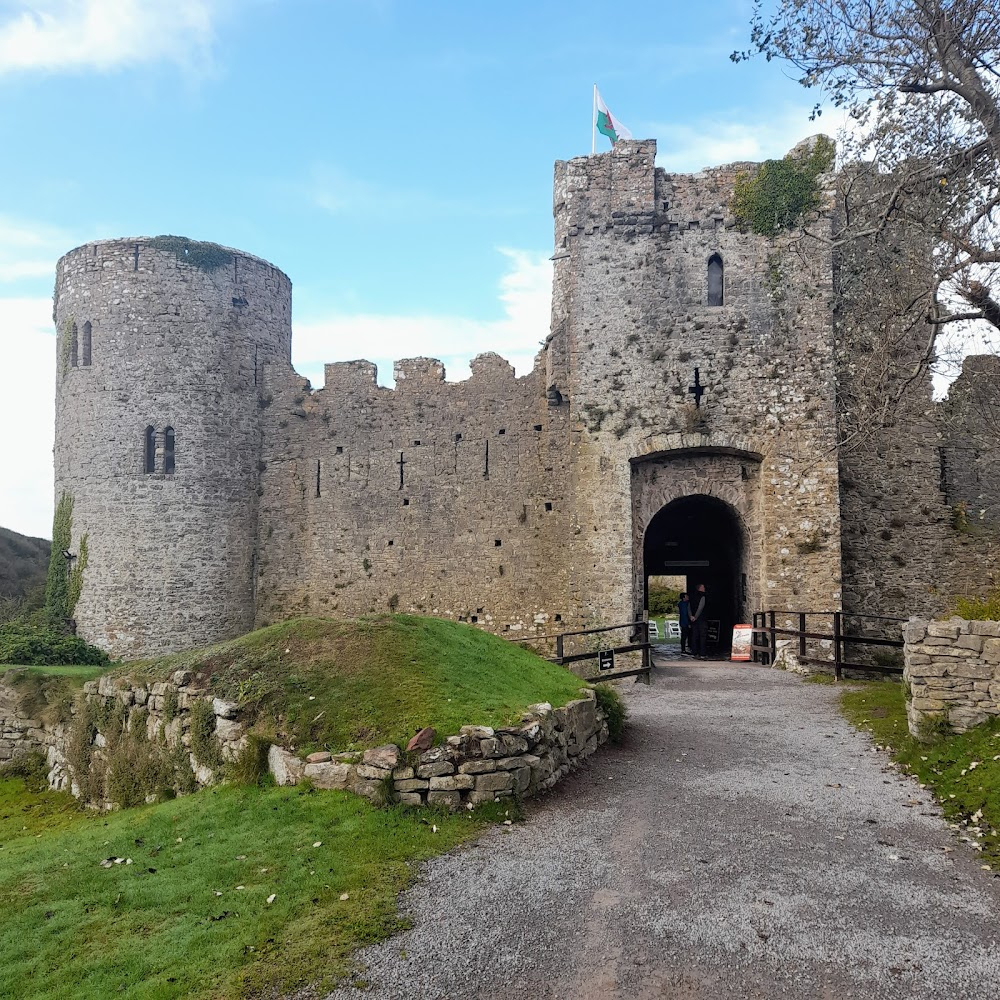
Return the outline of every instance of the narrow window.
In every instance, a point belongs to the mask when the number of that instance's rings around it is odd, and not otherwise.
[[[171,427],[166,427],[164,433],[164,456],[163,469],[164,473],[171,474],[175,472],[175,430]]]
[[[316,464],[316,471],[315,494],[316,498],[321,496],[321,460],[317,459]]]
[[[71,326],[70,335],[71,340],[70,347],[70,363],[72,367],[78,367],[79,361],[79,339],[77,326],[74,321]]]
[[[91,366],[92,360],[92,325],[90,321],[86,321],[83,326],[82,351],[82,366]]]
[[[708,306],[722,306],[724,301],[724,267],[721,255],[713,254],[708,261],[708,271],[707,275],[708,289]]]
[[[156,434],[154,426],[147,426],[145,433],[145,446],[144,469],[145,473],[151,473],[155,472],[156,445]]]

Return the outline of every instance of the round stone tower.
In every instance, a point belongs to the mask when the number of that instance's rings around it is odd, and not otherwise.
[[[92,242],[67,253],[57,264],[54,317],[58,344],[55,444],[55,495],[73,500],[69,568],[80,589],[73,613],[80,636],[122,658],[134,658],[193,647],[239,635],[253,627],[261,415],[269,400],[261,394],[262,368],[267,361],[290,363],[291,282],[268,262],[221,246],[171,236]]]

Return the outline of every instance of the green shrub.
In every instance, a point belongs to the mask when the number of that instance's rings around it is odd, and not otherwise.
[[[190,705],[190,719],[191,751],[198,763],[215,771],[223,765],[220,746],[215,736],[216,719],[211,701],[199,698]]]
[[[594,687],[598,705],[606,717],[611,743],[620,744],[624,741],[626,720],[628,715],[628,710],[619,692],[611,684],[599,684]]]
[[[268,774],[268,754],[271,744],[270,740],[252,733],[247,736],[244,746],[235,759],[226,765],[226,777],[233,784],[245,786],[263,785]]]
[[[984,598],[968,597],[960,597],[956,599],[956,613],[961,617],[968,620],[983,620],[1000,621],[1000,588],[998,588]]]
[[[44,753],[38,750],[19,754],[11,759],[0,764],[0,779],[17,779],[22,780],[29,791],[36,792],[43,792],[48,787],[48,767]]]
[[[0,663],[23,665],[103,665],[111,662],[105,652],[87,643],[77,636],[66,634],[52,627],[34,623],[35,619],[42,616],[32,616],[32,622],[21,621],[0,625]]]

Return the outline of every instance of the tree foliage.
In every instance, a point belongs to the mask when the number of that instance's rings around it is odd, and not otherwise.
[[[760,54],[795,66],[803,86],[816,88],[849,114],[851,125],[841,142],[846,159],[873,159],[881,171],[892,171],[891,182],[881,190],[878,210],[847,219],[860,234],[877,240],[902,217],[912,212],[933,250],[934,265],[924,293],[911,305],[922,313],[932,348],[934,331],[954,321],[981,320],[1000,329],[1000,252],[997,248],[997,209],[1000,199],[1000,9],[995,0],[778,0],[772,3],[756,0],[751,26],[751,49],[731,54],[735,62]]]

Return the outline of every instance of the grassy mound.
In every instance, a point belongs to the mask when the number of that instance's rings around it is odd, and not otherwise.
[[[930,789],[942,806],[945,817],[965,830],[972,839],[982,845],[983,862],[1000,872],[1000,719],[994,719],[963,734],[942,734],[931,744],[919,743],[908,733],[904,685],[885,681],[868,683],[845,692],[842,698],[843,711],[854,725],[870,732],[877,743],[888,748],[902,767]]]
[[[255,731],[284,746],[306,751],[318,748],[337,750],[359,749],[389,743],[404,745],[423,726],[433,726],[441,737],[455,733],[464,724],[498,726],[518,720],[527,705],[545,701],[557,706],[579,696],[584,684],[577,676],[521,647],[467,625],[422,616],[388,615],[351,620],[298,619],[271,626],[218,646],[117,669],[116,674],[161,681],[180,668],[194,672],[196,687],[241,704]]]
[[[0,997],[23,1000],[73,996],[76,1000],[210,998],[281,995],[307,983],[335,980],[350,972],[352,949],[385,937],[403,926],[397,912],[397,894],[414,879],[415,863],[455,846],[505,814],[499,805],[453,816],[425,811],[378,810],[348,793],[224,786],[163,804],[111,814],[84,813],[69,796],[28,792],[20,781],[0,780]]]

